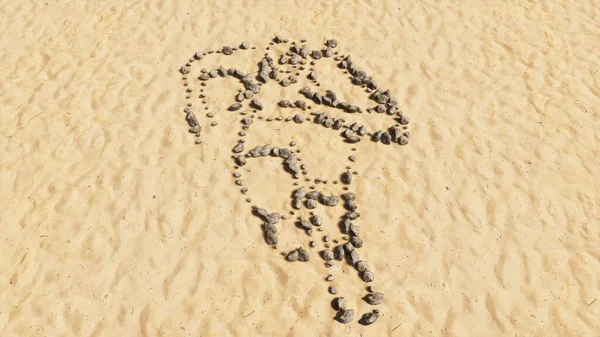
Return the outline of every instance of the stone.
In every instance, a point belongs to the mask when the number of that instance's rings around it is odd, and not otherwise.
[[[240,102],[240,103],[244,101],[245,97],[244,97],[243,93],[238,93],[236,96],[235,100],[237,101],[235,102]]]
[[[319,197],[321,193],[317,191],[311,191],[306,194],[306,197],[309,199],[318,200]]]
[[[181,74],[185,74],[184,75],[189,73],[190,72],[190,68],[186,66],[182,66],[179,71],[180,71]]]
[[[383,294],[379,292],[374,292],[376,293],[372,293],[365,296],[364,299],[368,304],[373,305],[378,305],[382,303],[384,298],[384,296]]]
[[[321,258],[322,256],[323,260],[328,261],[333,260],[334,256],[334,254],[330,249],[329,251],[328,249],[321,252]]]
[[[358,218],[359,216],[360,218],[360,213],[356,212],[349,212],[345,214],[345,217],[351,220],[354,220]]]
[[[308,75],[307,77],[311,80],[317,80],[317,73],[313,71],[311,71]]]
[[[252,99],[250,103],[250,106],[255,109],[261,111],[263,110],[263,104],[259,101],[256,99]]]
[[[335,287],[331,286],[329,288],[328,286],[328,291],[329,293],[334,295],[337,294],[337,291]]]
[[[349,253],[349,257],[348,255],[349,260],[348,262],[353,266],[355,266],[357,262],[361,261],[361,258],[359,254],[357,249],[353,249],[355,248],[351,245],[352,249]]]
[[[323,223],[323,222],[322,218],[318,215],[313,215],[312,217],[311,215],[310,221],[312,225],[318,227],[322,225]]]
[[[240,46],[239,48],[245,50],[249,48],[250,46],[248,42],[247,41],[243,41]]]
[[[295,54],[289,59],[289,63],[292,65],[295,65],[299,63],[300,62],[300,58],[299,55]]]
[[[201,52],[196,52],[194,56],[195,59],[197,60],[201,60],[203,58],[204,54]]]
[[[303,109],[303,110],[306,109],[306,102],[301,100],[297,100],[294,104],[295,107]]]
[[[317,60],[322,58],[322,52],[319,50],[314,50],[311,52],[311,56],[312,58]]]
[[[334,253],[334,258],[337,260],[341,261],[344,259],[345,255],[345,251],[343,245],[339,245],[335,247],[333,251]]]
[[[227,69],[221,66],[217,71],[218,71],[219,76],[224,77],[228,76]]]
[[[357,196],[353,193],[349,192],[342,194],[341,197],[344,201],[354,201],[356,197]]]
[[[346,171],[341,175],[341,179],[342,183],[347,185],[351,183],[352,181],[352,175],[350,171]]]
[[[218,71],[217,69],[213,69],[208,72],[210,78],[216,78],[218,75]]]
[[[188,112],[186,116],[186,120],[188,123],[190,127],[195,128],[193,127],[197,127],[201,130],[200,126],[199,128],[199,123],[196,116],[195,115],[191,110],[190,112]]]
[[[298,261],[299,259],[299,254],[298,250],[293,250],[292,252],[288,253],[288,255],[286,257],[287,260],[291,262]]]
[[[361,240],[358,236],[351,236],[350,241],[351,244],[356,248],[362,248],[363,244],[362,238]]]
[[[389,132],[386,131],[381,134],[381,142],[384,144],[389,145],[391,142],[392,138]]]
[[[295,198],[292,202],[292,207],[297,210],[300,210],[302,207],[302,200],[298,198]]]
[[[244,166],[247,162],[246,158],[245,158],[242,156],[236,156],[234,160],[236,164],[240,166]]]
[[[409,120],[407,116],[402,115],[398,118],[398,122],[402,125],[406,125],[409,124]]]
[[[357,207],[357,204],[353,201],[346,201],[344,204],[344,206],[347,210],[351,212],[356,211]]]
[[[399,137],[399,138],[397,142],[402,146],[404,146],[408,144],[408,138],[404,136],[403,136]]]
[[[360,136],[363,136],[367,134],[367,130],[365,126],[360,126],[357,132]]]
[[[355,265],[354,267],[360,272],[363,272],[367,270],[368,268],[368,266],[366,262],[364,261],[358,261]]]
[[[336,48],[338,44],[337,40],[333,39],[329,39],[331,40],[327,40],[325,44],[328,47],[332,48]]]
[[[331,47],[327,47],[324,53],[323,54],[324,57],[328,58],[332,56],[333,54],[333,49]]]
[[[205,81],[209,80],[210,79],[210,75],[209,77],[208,73],[202,73],[199,77],[200,80]]]
[[[339,198],[336,196],[328,196],[321,194],[319,200],[322,204],[328,206],[332,207],[337,205],[339,201]]]
[[[254,119],[250,116],[247,116],[242,119],[242,124],[248,126],[252,124]]]
[[[242,143],[238,143],[233,149],[233,152],[236,153],[240,153],[244,151],[244,145]]]
[[[360,324],[365,325],[370,325],[374,323],[378,319],[379,315],[379,313],[374,311],[374,312],[365,313],[359,321]]]
[[[382,133],[384,132],[380,131],[376,131],[376,132],[372,134],[371,139],[371,140],[375,142],[379,142],[381,139]]]
[[[222,49],[222,53],[225,55],[231,55],[233,54],[233,50],[232,47],[228,46],[224,46]]]
[[[370,271],[367,270],[362,273],[361,277],[364,282],[373,282],[374,280],[374,274]]]
[[[352,309],[348,309],[344,310],[340,310],[336,316],[336,321],[337,319],[340,323],[347,324],[354,320],[354,310]]]
[[[325,280],[330,282],[334,280],[334,276],[330,274],[331,275],[329,275],[325,278],[327,279]]]
[[[304,117],[298,114],[296,114],[293,118],[294,122],[298,124],[300,124],[304,122]]]
[[[305,205],[307,209],[315,209],[317,207],[317,203],[316,200],[311,199],[307,199],[305,202]]]
[[[298,248],[299,257],[299,261],[301,261],[305,262],[309,261],[309,256],[308,251],[303,248]]]
[[[345,310],[346,308],[346,301],[344,297],[336,297],[332,302],[332,306],[334,310]]]
[[[235,103],[231,105],[228,109],[230,111],[236,111],[242,108],[242,104],[240,103]]]
[[[285,108],[289,107],[291,106],[291,102],[287,100],[280,100],[278,103],[279,106]]]
[[[297,189],[296,190],[293,195],[294,198],[298,198],[301,199],[305,197],[307,193],[306,190],[306,189],[304,186]]]

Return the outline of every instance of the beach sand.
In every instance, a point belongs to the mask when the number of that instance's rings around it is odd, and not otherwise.
[[[52,2],[0,1],[0,107],[0,336],[598,336],[600,332],[600,163],[600,3],[585,1],[352,1],[58,1]],[[283,241],[276,251],[264,243],[259,219],[249,213],[254,203],[277,211],[290,201],[276,181],[288,179],[275,162],[249,162],[245,179],[252,192],[243,197],[233,182],[231,152],[239,127],[235,115],[225,111],[236,91],[226,87],[212,92],[209,101],[220,125],[203,125],[203,144],[195,145],[182,112],[186,102],[178,68],[197,52],[247,41],[259,48],[241,56],[207,55],[207,66],[223,63],[250,71],[256,66],[267,42],[277,34],[317,46],[331,38],[382,86],[388,87],[410,120],[410,144],[400,147],[361,142],[354,169],[360,172],[354,186],[360,206],[364,256],[377,276],[373,286],[386,295],[378,321],[370,326],[334,322],[325,276],[328,271],[313,250],[309,263],[287,263],[279,252],[307,244],[307,237],[295,228],[281,228]],[[267,128],[250,136],[262,141],[297,141],[314,173],[330,180],[348,160],[336,151],[345,146],[336,135],[309,126],[298,128],[290,122],[281,129]],[[358,315],[373,308],[359,298],[366,287],[349,265],[335,265],[335,285]],[[339,73],[329,76],[323,67],[323,85],[352,98],[357,90]],[[264,104],[272,104],[286,93],[276,87],[264,92]],[[382,120],[362,114],[365,124],[376,127]],[[340,235],[330,223],[323,234]]]

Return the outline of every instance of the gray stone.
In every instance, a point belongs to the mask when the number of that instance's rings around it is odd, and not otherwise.
[[[297,210],[300,210],[302,207],[302,200],[298,198],[295,198],[292,202],[292,207]]]
[[[372,293],[365,296],[364,299],[368,304],[373,305],[378,305],[382,303],[384,298],[384,296],[383,294],[379,292],[374,292],[376,293]]]
[[[361,261],[360,254],[359,256],[358,250],[353,248],[350,252],[349,257],[349,261],[352,266],[355,266],[357,262]]]
[[[288,254],[286,258],[286,259],[291,262],[298,261],[299,259],[299,254],[298,250],[294,250]]]
[[[339,322],[345,324],[349,323],[354,320],[354,310],[352,309],[345,309],[347,310],[342,310],[338,311],[336,318]]]
[[[337,297],[332,301],[332,305],[334,310],[345,310],[346,308],[346,301],[344,297]]]
[[[352,181],[352,173],[350,171],[346,171],[341,175],[341,179],[342,183],[346,184],[347,185],[351,183]]]
[[[291,102],[287,100],[280,100],[278,103],[279,106],[285,108],[289,107],[291,106]]]
[[[233,50],[232,47],[228,46],[224,46],[222,49],[222,53],[226,55],[231,55],[233,54]]]
[[[319,196],[320,196],[320,192],[316,191],[311,191],[306,194],[306,197],[309,199],[318,200]]]
[[[334,251],[334,258],[337,260],[341,261],[344,259],[345,255],[345,251],[343,246],[341,245],[337,246],[336,246],[333,251]]]
[[[218,75],[218,70],[216,69],[212,69],[214,70],[210,70],[209,73],[208,72],[210,78],[216,78]]]
[[[311,80],[316,80],[317,78],[317,73],[313,71],[312,71],[308,74],[308,78]]]
[[[205,81],[209,80],[210,79],[210,75],[209,77],[208,73],[202,73],[199,77],[200,80]]]
[[[187,114],[186,116],[186,120],[188,123],[190,127],[195,127],[199,126],[199,122],[198,122],[197,118],[194,113],[190,110]]]
[[[304,117],[298,114],[296,114],[293,118],[294,122],[299,124],[304,122]]]
[[[328,261],[333,260],[334,256],[334,253],[330,250],[327,249],[327,250],[322,251],[321,254],[322,258],[326,261]]]
[[[233,149],[233,152],[236,153],[240,153],[244,151],[244,145],[242,143],[238,143]]]
[[[259,101],[256,99],[252,99],[250,103],[251,107],[255,108],[257,110],[262,111],[263,109],[263,104]]]
[[[246,50],[247,49],[251,46],[249,44],[247,41],[243,41],[240,46],[240,49]]]
[[[323,54],[324,57],[328,58],[332,56],[333,54],[333,49],[331,47],[327,47],[324,53]]]
[[[350,241],[351,244],[356,248],[361,248],[363,245],[363,241],[357,236],[351,236]]]
[[[338,44],[337,40],[333,39],[329,39],[331,40],[327,40],[325,44],[327,45],[325,46],[332,48],[336,48]]]
[[[347,210],[351,212],[356,211],[357,207],[357,204],[353,201],[346,201],[344,204],[344,206]]]
[[[254,119],[250,116],[247,116],[242,119],[242,124],[248,126],[252,124]]]
[[[200,60],[202,59],[204,55],[203,52],[199,52],[195,53],[194,57],[196,60]]]
[[[306,109],[306,102],[301,100],[297,100],[294,104],[295,107],[303,109],[303,110]]]
[[[182,66],[179,71],[180,71],[181,74],[185,74],[184,75],[189,73],[190,72],[190,68],[186,66]]]
[[[294,192],[293,197],[296,198],[301,199],[305,197],[307,193],[306,188],[303,186],[299,188]]]
[[[311,56],[312,58],[317,60],[322,58],[322,52],[319,50],[314,50],[311,52]]]
[[[361,277],[364,282],[373,282],[374,280],[374,274],[370,271],[367,270],[362,273]]]
[[[368,268],[368,266],[366,262],[364,261],[359,261],[355,264],[355,268],[360,272],[363,272],[367,270]]]
[[[329,288],[328,286],[328,291],[329,293],[334,295],[337,294],[337,291],[335,287],[331,286]]]
[[[299,257],[299,261],[303,261],[304,262],[309,261],[309,256],[308,251],[303,248],[298,248]]]
[[[322,218],[318,215],[313,215],[310,219],[311,224],[318,227],[322,225],[323,223],[323,222]]]
[[[330,207],[338,205],[339,199],[337,196],[327,196],[323,194],[320,195],[319,201],[323,204]]]
[[[404,136],[400,136],[398,140],[398,144],[401,144],[399,145],[403,146],[408,144],[408,138]]]
[[[242,108],[242,104],[238,103],[236,103],[232,104],[229,108],[228,107],[229,111],[236,111]]]
[[[346,201],[354,201],[356,197],[356,195],[354,193],[348,192],[341,195],[342,199]]]
[[[359,321],[361,325],[370,325],[374,323],[378,319],[379,315],[379,313],[374,311],[374,312],[365,313]]]
[[[317,207],[317,203],[316,200],[311,199],[307,199],[305,202],[305,205],[307,209],[315,209]]]

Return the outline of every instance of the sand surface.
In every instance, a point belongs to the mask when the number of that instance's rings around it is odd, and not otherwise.
[[[0,336],[598,336],[600,332],[600,160],[600,5],[597,1],[276,1],[29,1],[0,1],[0,226]],[[204,126],[204,143],[196,146],[181,112],[185,102],[179,67],[198,50],[216,49],[246,40],[260,48],[240,58],[212,55],[212,64],[228,63],[250,72],[269,39],[277,34],[318,45],[330,37],[339,40],[339,48],[394,94],[410,120],[411,142],[405,147],[361,143],[355,169],[360,172],[355,187],[361,207],[364,253],[377,277],[373,285],[386,295],[379,320],[372,326],[334,322],[322,261],[288,263],[279,252],[308,242],[306,236],[294,228],[288,228],[279,251],[265,245],[258,220],[232,180],[231,146],[236,138],[235,118],[224,111],[236,89],[214,90],[210,99],[220,125]],[[256,135],[261,141],[296,142],[303,148],[305,162],[317,168],[315,173],[331,180],[346,159],[335,152],[345,144],[318,129],[290,127],[286,130],[265,129]],[[246,180],[254,203],[281,210],[291,184],[277,186],[284,175],[273,163],[252,162]],[[363,312],[370,307],[358,297],[365,287],[349,266],[336,265],[336,288],[348,295],[349,306]],[[327,83],[348,97],[354,96],[352,85],[339,82],[342,76]],[[264,95],[272,103],[286,93],[277,89]],[[332,224],[325,231],[339,236]]]

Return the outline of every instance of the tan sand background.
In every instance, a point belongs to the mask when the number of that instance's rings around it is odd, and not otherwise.
[[[600,336],[600,163],[600,3],[587,1],[214,1],[4,1],[0,1],[0,287],[0,336]],[[368,327],[335,323],[323,277],[328,272],[314,254],[311,263],[287,263],[263,242],[258,221],[232,181],[230,153],[237,129],[234,117],[216,109],[230,103],[235,89],[215,90],[210,99],[221,124],[212,129],[203,121],[205,143],[195,146],[181,111],[185,101],[178,68],[198,50],[215,49],[247,40],[260,48],[243,56],[205,58],[207,68],[224,61],[250,72],[267,41],[277,33],[292,39],[308,38],[312,48],[332,37],[339,41],[339,48],[395,95],[412,124],[409,146],[380,146],[362,142],[355,167],[361,173],[356,182],[365,246],[361,251],[376,274],[375,287],[386,295],[379,321]],[[293,136],[265,128],[259,138],[284,142],[295,139],[304,150],[306,163],[327,162],[314,172],[328,178],[347,162],[334,151],[342,147],[338,137],[307,126]],[[282,209],[281,188],[269,178],[285,177],[274,163],[251,162],[246,181],[262,193],[251,195],[258,204],[274,210]],[[370,308],[358,298],[365,286],[348,266],[335,265],[336,285],[359,315]],[[306,244],[306,237],[289,227],[282,249]],[[325,82],[347,97],[356,90],[340,76]],[[264,102],[273,102],[285,92],[275,88]]]

